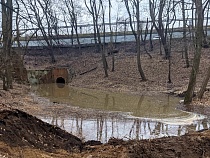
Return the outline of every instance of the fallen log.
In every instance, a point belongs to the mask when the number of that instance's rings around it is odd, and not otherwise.
[[[79,75],[83,75],[87,73],[91,72],[97,69],[98,66],[95,66],[95,67],[88,70],[79,74]]]

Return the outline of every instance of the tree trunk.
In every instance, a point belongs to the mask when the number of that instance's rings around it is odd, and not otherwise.
[[[137,44],[136,42],[137,46],[137,58],[138,70],[142,79],[142,81],[146,81],[146,78],[141,65],[140,54],[140,17],[139,10],[140,12],[139,7],[139,2],[138,0],[136,5],[137,19],[137,42],[136,40]]]
[[[153,24],[152,24],[150,32],[150,39],[149,37],[150,45],[150,51],[153,51],[154,46],[153,45],[152,38],[152,34],[154,26]]]
[[[108,65],[106,60],[105,51],[105,31],[106,33],[105,28],[105,12],[102,0],[100,0],[100,4],[102,8],[102,12],[103,28],[103,48],[101,45],[101,40],[99,28],[98,23],[98,16],[96,21],[97,27],[97,34],[99,42],[101,49],[100,48],[102,55],[102,60],[104,69],[105,77],[108,77],[108,73],[107,68],[108,70]]]
[[[111,34],[110,35],[110,46],[111,44],[110,48],[111,46],[111,51],[113,51],[113,32],[111,24],[111,9],[112,5],[111,4],[111,0],[107,1],[109,2],[109,29]],[[114,53],[112,53],[112,67],[111,71],[114,72],[115,68],[115,60]]]
[[[184,104],[190,104],[192,101],[194,91],[196,83],[196,79],[199,69],[200,60],[201,56],[202,43],[203,33],[203,22],[202,5],[202,1],[198,0],[195,0],[196,12],[197,18],[196,33],[196,39],[195,48],[196,50],[193,61],[193,65],[191,73],[189,82],[188,87],[184,100]]]
[[[162,42],[163,46],[163,47],[165,54],[165,59],[169,59],[171,53],[170,52],[170,46],[168,42],[167,41],[166,37],[163,37],[164,35],[159,37],[161,37],[160,39],[161,41],[160,46]],[[167,29],[167,28],[166,27],[166,29]]]
[[[210,67],[209,65],[207,72],[207,73],[203,81],[199,92],[198,93],[198,97],[197,95],[198,99],[202,99],[204,93],[210,77]]]
[[[182,8],[183,22],[183,32],[184,46],[184,51],[185,57],[186,67],[188,68],[190,66],[189,63],[188,52],[188,48],[186,47],[188,47],[187,43],[186,34],[186,24],[185,13],[185,9],[184,5],[185,1],[183,0],[182,1]]]
[[[129,15],[130,25],[131,29],[136,41],[137,57],[137,64],[138,70],[142,79],[142,81],[146,81],[146,78],[143,70],[141,65],[140,52],[140,32],[141,34],[140,29],[140,13],[139,2],[140,4],[139,0],[135,1],[134,0],[132,5],[134,5],[133,10],[134,8],[136,9],[132,11],[135,11],[137,24],[137,34],[136,32],[134,26],[135,28],[135,23],[133,27],[132,18],[131,12],[130,10],[128,0],[124,0],[127,11]]]
[[[144,38],[143,35],[143,30],[141,27],[141,41],[143,42],[144,50],[149,57],[151,60],[152,58],[152,57],[148,51],[147,50],[146,45],[146,41],[148,33],[148,24],[149,22],[147,17],[146,29],[145,27]]]
[[[208,23],[209,13],[210,1],[206,1],[206,5],[205,3],[203,9],[203,15],[205,10],[207,7],[207,13],[206,17],[207,17],[206,21],[205,30],[203,32],[204,36],[203,34],[203,48],[209,48],[208,37]]]
[[[144,73],[141,65],[140,54],[140,40],[141,39],[137,40],[137,60],[138,70],[142,79],[142,81],[146,81],[147,80]]]
[[[18,1],[16,0],[17,9],[16,16],[16,39],[13,41],[17,41],[18,48],[20,49],[21,45],[20,41],[20,37],[19,24],[20,20],[19,22],[19,11],[20,9]]]
[[[2,25],[3,43],[3,52],[2,56],[4,66],[3,67],[3,88],[4,90],[8,90],[13,88],[12,81],[12,73],[11,56],[12,38],[12,12],[13,14],[12,7],[12,0],[7,0],[6,4],[4,0],[1,0],[2,8]]]

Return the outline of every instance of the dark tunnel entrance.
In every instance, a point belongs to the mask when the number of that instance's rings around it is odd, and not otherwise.
[[[65,79],[61,77],[60,77],[56,79],[56,83],[66,84],[65,83]]]
[[[61,77],[60,77],[56,79],[56,83],[59,88],[63,88],[65,85],[65,79]]]

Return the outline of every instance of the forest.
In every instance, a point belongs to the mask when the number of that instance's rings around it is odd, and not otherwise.
[[[210,48],[209,0],[90,0],[79,1],[72,0],[1,0],[0,57],[0,119],[0,157],[36,157],[36,155],[44,157],[186,157],[210,157],[209,142],[210,90],[209,80],[210,76],[209,53]],[[108,129],[109,118],[114,128],[114,119],[128,121],[124,112],[134,112],[131,128],[125,130],[135,133],[136,139],[130,138],[127,141],[121,138],[107,137],[107,141],[97,140],[86,140],[82,132],[86,119],[97,119],[97,138],[103,135],[103,128]],[[176,101],[176,107],[170,111],[180,110],[197,117],[192,124],[182,126],[181,118],[175,126],[166,123],[168,118],[161,118],[162,115],[168,112],[165,102],[169,105]],[[140,114],[144,113],[143,120],[151,115],[146,112],[154,113],[159,108],[161,122],[156,121],[153,129],[167,133],[160,138],[140,140],[142,130],[148,130],[152,136],[153,121],[142,121]],[[64,130],[65,118],[69,115],[76,119],[76,125],[79,135]],[[168,134],[168,128],[174,128],[179,126],[177,136]],[[51,82],[57,84],[65,84],[60,87],[47,87]],[[157,102],[164,102],[160,105],[149,105],[153,100]],[[126,102],[132,104],[128,111]],[[183,128],[187,129],[184,133],[180,132]],[[118,102],[118,98],[127,100]],[[64,118],[60,125],[58,120]],[[85,96],[91,97],[90,102]],[[47,121],[49,116],[53,121]],[[59,97],[64,100],[55,100]],[[193,131],[189,130],[193,125]],[[151,100],[147,101],[148,95]],[[105,130],[106,135],[110,132]],[[149,106],[144,105],[145,101]],[[86,104],[85,109],[82,104]],[[85,131],[87,135],[89,131]]]
[[[121,15],[113,16],[114,11],[111,7],[117,3],[124,3],[123,10],[121,7],[121,10],[127,11],[127,15],[124,26],[124,35],[130,31],[131,31],[135,38],[137,57],[137,65],[140,76],[143,81],[147,80],[142,67],[140,58],[141,49],[145,50],[148,55],[151,56],[148,52],[153,50],[152,35],[153,31],[156,31],[164,52],[164,58],[169,61],[168,80],[169,84],[171,82],[170,67],[171,50],[170,46],[173,38],[173,31],[176,29],[177,17],[182,18],[182,26],[180,26],[183,36],[180,37],[184,44],[183,52],[186,63],[186,67],[190,67],[189,62],[187,43],[189,40],[195,45],[195,55],[190,80],[185,99],[185,104],[189,104],[192,100],[193,93],[195,86],[200,60],[201,52],[201,47],[208,47],[209,43],[208,38],[208,27],[209,1],[200,2],[200,4],[188,1],[175,1],[171,0],[167,1],[155,1],[155,0],[147,2],[147,11],[150,16],[146,18],[142,18],[146,14],[141,12],[141,5],[142,1],[129,1],[117,2],[109,0],[110,1],[89,1],[85,0],[83,5],[78,2],[71,0],[62,0],[62,6],[55,1],[21,1],[15,0],[17,1],[2,1],[2,29],[1,33],[2,49],[2,66],[5,70],[2,71],[3,81],[3,89],[6,90],[12,88],[12,77],[10,68],[11,62],[10,56],[13,43],[17,43],[16,47],[20,50],[26,50],[31,39],[32,40],[42,38],[48,48],[52,63],[57,62],[54,56],[53,47],[55,45],[60,45],[61,37],[66,36],[75,39],[80,50],[80,37],[79,29],[82,29],[82,26],[78,27],[78,21],[85,20],[81,17],[84,13],[80,12],[86,7],[85,13],[89,15],[92,19],[91,21],[93,29],[90,33],[92,34],[97,50],[101,52],[105,76],[108,77],[106,55],[106,41],[105,39],[108,32],[110,37],[109,44],[109,52],[114,52],[115,42],[113,37],[117,38],[117,34],[119,31],[117,26],[122,17]],[[202,98],[205,89],[208,81],[208,73],[199,93],[199,98]],[[150,43],[149,48],[145,47],[147,36],[151,36],[149,38]],[[74,40],[72,39],[70,44],[74,44]],[[113,22],[117,23],[115,27],[113,26]],[[127,21],[129,25],[127,29],[126,27]],[[188,21],[189,13],[191,20]],[[58,11],[62,9],[62,13]],[[183,16],[179,16],[180,12]],[[143,19],[147,20],[143,23]],[[114,57],[112,62],[114,65]],[[205,15],[206,20],[203,19]],[[142,49],[140,46],[144,45]],[[61,27],[64,23],[65,25]]]

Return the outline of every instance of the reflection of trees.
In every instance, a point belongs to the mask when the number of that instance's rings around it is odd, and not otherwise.
[[[208,129],[208,123],[209,123],[206,119],[201,121],[204,129]]]
[[[133,125],[131,127],[129,134],[129,138],[132,138],[132,133],[135,133],[136,138],[135,139],[139,140],[140,138],[141,130],[141,126],[142,120],[138,119],[135,119]]]
[[[52,119],[51,124],[58,126],[58,118],[57,111],[55,111]]]
[[[67,86],[63,88],[59,88],[54,84],[42,84],[44,85],[39,85],[39,89],[37,91],[41,94],[39,95],[44,96],[50,99],[50,101],[55,102],[64,103],[68,103],[72,105],[77,106],[84,108],[91,108],[96,109],[94,108],[113,111],[133,112],[134,117],[135,116],[142,116],[147,117],[152,116],[157,117],[165,115],[168,115],[169,111],[171,113],[177,113],[172,106],[168,106],[171,101],[173,104],[174,98],[169,98],[169,95],[167,100],[166,96],[160,97],[162,98],[158,98],[155,96],[148,96],[140,95],[142,96],[125,95],[109,93],[104,93],[99,91],[85,90],[78,89]]]
[[[147,132],[146,128],[147,130],[147,122],[145,121],[143,122],[144,130],[144,134],[148,133]]]
[[[108,108],[109,100],[109,94],[105,94],[105,98],[104,107],[106,110]]]
[[[206,119],[202,120],[197,121],[195,129],[198,131],[199,131],[203,129],[209,129],[209,121]]]
[[[155,128],[154,128],[152,133],[157,136],[161,133],[161,127],[162,123],[158,122],[155,123]]]
[[[132,126],[131,127],[129,134],[129,138],[133,137],[131,135],[134,130],[135,124],[135,119],[134,122]]]
[[[182,126],[179,125],[178,130],[178,134],[176,135],[181,136]]]
[[[189,125],[187,126],[186,133],[188,133],[196,130],[196,125],[194,124]]]
[[[83,118],[81,117],[82,118],[76,117],[76,132],[81,139],[83,136],[83,129],[82,131],[83,127],[82,129],[83,125]]]
[[[149,123],[147,123],[150,134],[151,135],[152,135],[152,131],[150,125],[150,121],[147,122]]]
[[[197,131],[201,130],[201,122],[199,120],[198,123],[196,125],[196,129]]]
[[[164,104],[163,109],[163,113],[166,113],[167,111],[167,109],[170,105],[170,96],[168,94],[167,99],[167,104]]]
[[[105,117],[105,142],[108,142],[108,132],[107,119]]]
[[[141,95],[141,97],[139,99],[137,107],[137,110],[140,110],[141,109],[141,105],[142,105],[144,99],[144,95]]]
[[[139,113],[141,114],[143,109],[145,108],[142,108],[142,104],[144,100],[144,95],[141,95],[138,102],[136,109],[134,109],[135,111],[135,113]],[[147,107],[150,108],[150,106]],[[146,111],[146,110],[145,109],[145,111]],[[138,115],[139,114],[137,114],[137,115]]]
[[[204,119],[202,120],[198,120],[193,124],[187,126],[186,129],[186,133],[194,131],[199,131],[205,129],[209,129],[209,125],[210,121],[208,119]]]
[[[176,135],[176,131],[178,136],[180,136],[184,130],[185,133],[184,127],[183,129],[184,126],[176,126],[166,124],[159,122],[153,122],[149,120],[134,119],[133,123],[129,131],[129,139],[145,139],[145,137],[148,138],[153,138],[153,136],[156,138],[162,136],[162,135],[166,136],[170,136],[171,134]],[[199,125],[199,124],[200,123],[196,124]],[[173,128],[173,130],[170,129]]]
[[[63,124],[65,124],[64,119],[65,118],[61,117],[61,123],[60,128],[65,129],[65,125]]]
[[[110,137],[119,137],[115,135],[115,131],[118,130],[118,122],[116,122],[116,120],[113,116],[111,119],[105,118],[107,117],[100,116],[100,117],[96,119],[97,125],[97,137],[96,139],[100,141],[104,141],[107,142]],[[111,131],[107,129],[109,129],[108,123],[110,119],[111,123]],[[108,135],[108,133],[110,134],[112,135]]]
[[[68,132],[72,133],[81,138],[88,136],[92,139],[107,142],[110,137],[122,138],[129,135],[129,139],[143,139],[156,138],[162,136],[178,135],[179,136],[188,132],[197,130],[208,129],[210,120],[207,119],[203,120],[199,120],[190,125],[168,125],[163,123],[150,120],[135,118],[136,119],[130,118],[118,118],[114,115],[109,116],[105,115],[106,113],[102,114],[99,116],[96,115],[97,119],[91,119],[91,123],[86,120],[84,114],[83,116],[75,114],[68,114],[67,120],[64,114],[63,116],[63,111],[60,109],[54,109],[53,112],[52,119],[50,119],[50,123],[68,131]],[[141,102],[142,98],[141,97],[139,102],[138,107],[141,106]],[[108,102],[112,100],[107,94]],[[85,126],[88,125],[88,128]]]
[[[99,118],[97,118],[97,140],[101,141],[102,140],[102,136],[103,130],[104,120],[102,116]]]
[[[140,138],[139,139],[139,135],[141,132],[141,122],[138,118],[138,120],[136,120],[136,139],[139,140]]]
[[[53,117],[52,118],[51,124],[61,128],[64,129],[65,129],[64,117],[62,117],[58,115],[58,111],[56,110],[54,113]],[[60,118],[60,125],[58,122]]]
[[[116,105],[115,101],[115,97],[112,96],[113,107],[115,107],[115,103]]]
[[[111,137],[114,137],[114,118],[112,116],[111,120],[112,120],[111,124],[112,122],[111,131]]]
[[[101,115],[101,116],[94,120],[94,127],[95,127],[96,124],[96,128],[90,126],[91,132],[90,130],[85,128],[85,131],[83,128],[87,122],[84,123],[85,119],[79,116],[74,117],[73,119],[69,119],[68,122],[68,126],[64,121],[65,121],[64,117],[59,116],[59,111],[55,111],[51,121],[51,125],[52,124],[67,130],[68,132],[72,133],[81,138],[85,135],[86,136],[90,136],[92,140],[93,139],[98,140],[103,142],[107,142],[110,137],[124,138],[120,135],[123,129],[123,125],[125,131],[123,131],[124,136],[128,135],[130,140],[131,139],[142,139],[157,138],[161,136],[165,136],[176,135],[181,136],[181,135],[191,131],[206,129],[209,127],[209,121],[207,120],[196,121],[194,124],[188,125],[178,125],[180,126],[172,125],[168,125],[160,122],[156,122],[149,120],[143,120],[138,118],[134,119],[124,119],[124,121],[123,121],[112,116],[111,120],[105,116]],[[126,127],[129,125],[130,129]],[[66,125],[69,127],[68,128],[64,126]]]

